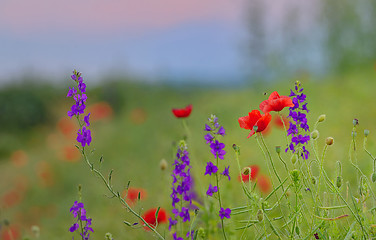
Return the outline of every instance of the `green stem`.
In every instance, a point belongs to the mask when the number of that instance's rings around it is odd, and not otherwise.
[[[216,183],[218,190],[218,194],[219,206],[221,210],[222,206],[220,191],[219,183],[218,170],[216,173]],[[222,230],[224,238],[224,239],[228,239],[227,238],[225,231],[224,222],[222,218],[221,217]],[[218,168],[218,159],[219,159],[217,156],[216,161],[216,165]]]

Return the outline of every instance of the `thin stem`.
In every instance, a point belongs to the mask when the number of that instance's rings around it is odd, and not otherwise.
[[[222,208],[221,198],[220,191],[219,182],[218,171],[216,173],[216,183],[218,190],[218,194],[219,206],[221,210]],[[221,218],[222,228],[223,235],[225,240],[227,239],[226,232],[225,234],[225,229],[224,225],[223,218]],[[218,159],[219,159],[217,155],[216,162],[217,168],[218,166]]]

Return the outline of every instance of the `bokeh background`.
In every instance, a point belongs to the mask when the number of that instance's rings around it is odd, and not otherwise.
[[[327,136],[334,136],[335,144],[328,154],[327,166],[335,176],[335,161],[343,161],[345,181],[354,181],[354,170],[348,162],[348,148],[351,141],[352,119],[359,118],[358,137],[360,147],[364,129],[370,129],[369,147],[372,152],[376,151],[372,133],[375,128],[376,110],[374,106],[376,44],[376,3],[371,0],[328,0],[310,1],[285,0],[275,1],[255,0],[145,1],[116,0],[110,1],[49,1],[45,0],[25,1],[2,0],[0,5],[0,199],[1,239],[10,239],[9,231],[13,232],[14,239],[32,235],[31,226],[39,226],[42,239],[66,239],[72,236],[67,230],[74,221],[68,210],[78,197],[77,186],[82,185],[82,198],[89,214],[93,219],[94,239],[103,239],[106,232],[112,232],[116,239],[150,239],[150,233],[127,228],[122,220],[136,221],[116,200],[107,198],[105,189],[87,167],[74,146],[77,126],[66,114],[72,103],[66,96],[68,87],[74,84],[69,78],[73,69],[82,72],[88,91],[88,111],[92,113],[93,153],[90,159],[98,164],[100,156],[105,156],[101,169],[107,173],[114,168],[114,184],[119,191],[123,191],[129,180],[132,187],[145,189],[145,198],[134,207],[141,213],[150,208],[160,206],[170,211],[170,174],[176,142],[186,135],[181,121],[172,115],[171,109],[193,104],[193,112],[187,120],[191,135],[187,142],[192,150],[192,162],[197,183],[196,190],[202,198],[210,179],[203,177],[204,167],[211,156],[203,138],[205,121],[212,113],[217,115],[227,131],[225,141],[232,182],[225,187],[229,202],[233,202],[234,207],[245,199],[232,200],[231,196],[240,192],[233,153],[230,146],[235,143],[241,146],[243,167],[256,163],[260,168],[260,174],[268,175],[262,155],[255,141],[246,138],[248,133],[238,127],[237,118],[245,115],[275,90],[287,96],[296,79],[303,83],[309,104],[309,123],[313,124],[320,114],[327,114],[327,121],[319,128],[322,144]],[[273,123],[266,139],[271,149],[283,142],[283,131]],[[371,175],[372,163],[359,148],[359,164],[366,174]],[[162,172],[159,165],[163,158],[170,166]],[[160,225],[161,231],[168,233],[166,225]]]

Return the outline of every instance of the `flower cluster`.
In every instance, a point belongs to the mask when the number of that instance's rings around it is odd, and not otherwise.
[[[303,92],[303,88],[300,87],[300,82],[297,81],[295,84],[295,88],[291,92],[290,97],[293,97],[292,102],[295,105],[289,108],[290,112],[288,116],[292,121],[289,126],[287,133],[292,137],[289,146],[285,151],[291,150],[294,154],[297,151],[303,159],[308,159],[309,152],[304,145],[310,140],[310,134],[301,134],[301,129],[308,133],[310,130],[307,121],[306,114],[310,111],[307,109],[306,96]]]
[[[85,103],[87,99],[87,95],[85,94],[86,90],[86,85],[83,81],[83,78],[81,77],[81,73],[74,70],[71,78],[75,81],[77,85],[77,89],[74,87],[68,89],[67,97],[71,97],[75,100],[75,104],[71,106],[71,110],[66,113],[71,118],[75,115],[79,121],[79,115],[83,114],[86,107]],[[80,127],[77,133],[77,141],[81,143],[82,147],[85,147],[86,143],[89,146],[92,140],[91,136],[91,132],[88,128],[90,125],[89,119],[90,113],[84,117],[84,122],[82,125],[80,121]]]
[[[70,232],[74,232],[79,229],[81,224],[81,227],[84,223],[86,225],[80,230],[82,231],[80,234],[83,240],[89,240],[90,235],[90,231],[93,232],[93,229],[90,227],[92,223],[92,219],[91,218],[87,218],[86,213],[86,211],[83,203],[75,201],[73,205],[70,209],[70,212],[73,214],[74,218],[77,218],[77,222],[72,225],[69,229]]]
[[[225,144],[218,141],[217,136],[225,136],[225,128],[218,123],[218,119],[215,115],[211,115],[211,116],[208,120],[209,123],[205,125],[205,129],[204,129],[207,133],[204,138],[207,144],[210,144],[211,152],[217,160],[217,165],[209,161],[206,166],[205,175],[210,175],[214,174],[218,178],[218,158],[223,160],[226,153],[225,149]],[[209,185],[207,192],[206,191],[207,196],[213,196],[214,193],[219,192],[219,186],[214,186],[210,184]],[[219,216],[223,219],[223,217],[230,218],[231,211],[229,208],[225,209],[221,208],[219,212]],[[229,182],[231,178],[229,174],[229,166],[227,166],[220,174],[228,178]]]
[[[189,156],[189,152],[187,150],[187,146],[185,142],[181,141],[179,145],[178,150],[176,156],[177,158],[174,163],[174,168],[172,176],[173,177],[172,188],[172,193],[171,195],[173,211],[175,217],[174,219],[170,217],[169,220],[169,229],[171,232],[171,227],[177,224],[179,216],[183,222],[190,222],[190,217],[189,208],[192,204],[192,196],[191,192],[192,186],[192,179],[190,173],[191,168]],[[182,201],[188,202],[188,207],[183,207],[179,210],[177,203]]]

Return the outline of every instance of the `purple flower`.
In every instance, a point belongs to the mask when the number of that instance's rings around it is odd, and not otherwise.
[[[177,237],[177,233],[174,233],[173,235],[173,239],[176,240],[185,240],[181,237]]]
[[[225,130],[222,125],[216,134],[223,136],[225,135]]]
[[[75,231],[79,228],[79,224],[78,223],[74,223],[69,229],[70,232],[74,232]]]
[[[67,94],[67,97],[71,97],[77,93],[77,91],[74,87],[70,88],[72,87],[69,87],[69,90]]]
[[[82,82],[84,81],[80,81],[78,85],[78,89],[83,93],[86,92],[86,84],[84,83]]]
[[[172,219],[170,216],[169,221],[169,231],[171,231],[171,227],[176,225],[178,222],[179,221]]]
[[[212,173],[216,173],[218,171],[218,167],[211,162],[207,162],[206,171],[204,175],[208,175],[207,174],[211,175]]]
[[[208,131],[212,131],[211,127],[207,124],[205,124],[205,129],[203,130]]]
[[[226,146],[225,145],[224,143],[220,143],[217,139],[215,142],[211,143],[210,147],[212,148],[211,152],[214,156],[219,158],[222,159],[223,159],[225,154],[227,154],[225,153],[227,152],[222,149]]]
[[[231,209],[227,208],[226,209],[222,208],[221,208],[219,212],[219,217],[220,215],[221,219],[225,218],[225,217],[229,219],[232,217],[230,217],[231,211]]]
[[[82,147],[85,147],[86,143],[89,147],[92,140],[91,135],[91,131],[84,126],[83,125],[82,130],[80,128],[77,134],[77,141],[81,143]]]
[[[206,144],[214,142],[213,141],[214,137],[209,133],[207,134],[206,134],[204,138],[206,139],[204,140],[207,140]]]
[[[89,127],[90,125],[89,118],[91,113],[88,114],[88,115],[84,117],[84,122],[87,124],[85,125]]]
[[[214,195],[212,194],[218,191],[218,187],[217,186],[213,186],[210,184],[209,183],[209,187],[206,193],[208,197],[209,196],[210,196]]]
[[[225,167],[224,171],[221,173],[222,175],[227,176],[229,181],[230,181],[231,177],[230,179],[229,172],[229,167],[231,166],[226,167],[228,168]]]
[[[92,220],[91,218],[87,218],[85,209],[83,203],[78,203],[76,200],[73,205],[70,209],[70,212],[73,214],[74,218],[77,218],[77,222],[73,224],[69,229],[70,232],[74,232],[79,229],[79,226],[84,224],[86,225],[82,228],[82,232],[80,234],[84,240],[89,240],[90,235],[89,231],[94,232],[94,231],[91,226],[92,224]],[[78,221],[81,221],[79,225]]]
[[[189,210],[188,208],[182,207],[182,209],[180,213],[179,212],[179,216],[183,219],[183,222],[190,221],[190,217]]]

